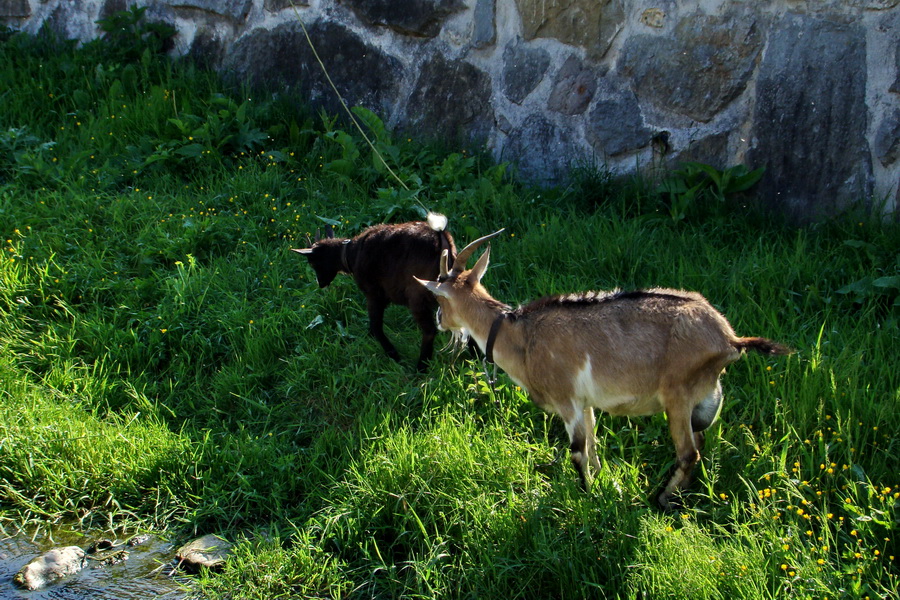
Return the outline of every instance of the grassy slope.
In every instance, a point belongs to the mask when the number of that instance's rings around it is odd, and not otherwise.
[[[412,196],[374,166],[367,150],[332,124],[298,117],[283,104],[231,101],[213,77],[188,67],[92,47],[83,50],[15,37],[0,45],[4,110],[0,116],[0,403],[0,521],[9,524],[58,518],[220,532],[245,539],[224,574],[200,582],[210,597],[341,596],[468,597],[671,597],[675,598],[883,596],[897,593],[898,403],[896,287],[872,287],[864,279],[898,275],[900,231],[894,226],[854,218],[799,230],[712,208],[675,223],[653,193],[638,183],[537,192],[515,187],[465,153],[440,153],[380,134],[382,147],[394,153],[408,186],[421,177],[418,200],[446,214],[460,243],[504,225],[511,235],[495,242],[486,285],[500,299],[515,304],[544,294],[582,289],[665,285],[700,290],[730,318],[739,334],[769,336],[797,347],[799,354],[781,361],[749,356],[726,374],[723,419],[709,437],[703,471],[682,513],[662,517],[646,501],[673,461],[664,416],[637,420],[601,418],[598,434],[604,466],[593,495],[581,494],[565,456],[553,463],[566,437],[560,424],[541,413],[504,377],[492,392],[474,362],[443,355],[424,378],[411,372],[418,337],[406,312],[392,308],[387,323],[408,361],[396,366],[368,336],[361,296],[345,277],[321,291],[300,258],[289,252],[326,217],[342,221],[340,233],[351,234],[367,223],[417,216]],[[862,280],[849,294],[837,291]]]

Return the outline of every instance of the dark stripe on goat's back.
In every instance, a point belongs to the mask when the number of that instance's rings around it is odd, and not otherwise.
[[[619,289],[610,291],[592,291],[568,294],[563,294],[541,298],[518,308],[509,315],[514,319],[552,307],[586,307],[622,301],[656,299],[676,303],[690,302],[699,299],[699,295],[687,293],[680,293],[674,290],[630,290],[624,291]]]

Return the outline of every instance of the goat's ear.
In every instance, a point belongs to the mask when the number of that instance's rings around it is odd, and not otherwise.
[[[308,248],[306,249],[292,249],[292,252],[293,251],[306,256],[310,255],[314,252],[312,248]]]
[[[478,260],[473,268],[472,268],[470,277],[474,278],[474,282],[480,282],[488,266],[490,258],[490,245],[488,245],[485,251]]]
[[[438,282],[424,280],[414,277],[415,280],[435,295],[442,297],[447,297],[448,295],[445,290],[443,290]]]

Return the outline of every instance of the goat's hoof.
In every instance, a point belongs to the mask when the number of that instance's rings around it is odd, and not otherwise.
[[[663,490],[656,495],[656,505],[658,509],[665,513],[670,513],[679,510],[683,508],[680,498],[673,494],[668,494]]]
[[[549,462],[545,463],[535,463],[534,468],[535,472],[544,475],[548,475],[556,463],[554,462]]]

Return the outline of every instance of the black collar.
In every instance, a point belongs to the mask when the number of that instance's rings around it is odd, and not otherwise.
[[[497,335],[503,321],[510,315],[505,311],[499,314],[492,323],[486,342],[485,353],[485,358],[487,362],[493,364],[494,362],[493,353],[493,349]]]
[[[341,260],[342,266],[345,272],[349,274],[352,274],[347,257],[347,250],[351,240],[344,240],[341,245]]]

